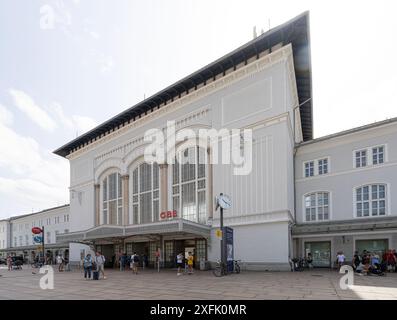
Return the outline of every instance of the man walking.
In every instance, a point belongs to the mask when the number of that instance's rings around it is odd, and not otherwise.
[[[100,253],[102,252],[96,252],[95,261],[97,267],[97,271],[98,273],[102,273],[103,277],[103,279],[107,279],[106,278],[104,270],[105,257]]]
[[[136,253],[135,251],[131,257],[131,265],[133,273],[138,274],[138,267],[139,261],[139,257]]]

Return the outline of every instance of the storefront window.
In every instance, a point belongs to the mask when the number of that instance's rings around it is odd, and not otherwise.
[[[175,161],[172,168],[173,178],[172,195],[173,210],[177,211],[178,216],[191,221],[202,223],[206,223],[207,216],[206,211],[206,153],[205,149],[197,147],[190,147],[181,152]]]

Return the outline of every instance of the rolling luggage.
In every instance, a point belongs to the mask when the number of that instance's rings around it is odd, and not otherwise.
[[[99,272],[97,271],[93,271],[93,280],[99,280]]]

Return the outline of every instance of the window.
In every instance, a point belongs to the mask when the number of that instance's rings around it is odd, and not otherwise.
[[[181,164],[176,158],[172,168],[173,178],[172,177],[173,210],[177,211],[179,217],[189,220],[201,223],[206,223],[207,218],[206,211],[206,150],[198,147],[191,147],[184,150],[180,155]]]
[[[49,218],[47,218],[46,223],[47,225],[51,225],[51,219]]]
[[[118,173],[113,173],[108,176],[102,181],[103,207],[103,224],[122,225],[122,186],[121,175]],[[69,219],[67,214],[67,220]]]
[[[29,228],[29,224],[25,224],[25,229],[28,230]]]
[[[14,247],[17,247],[17,237],[14,237]]]
[[[28,246],[29,244],[29,236],[27,235],[25,235],[25,245]]]
[[[382,164],[384,163],[384,146],[380,146],[372,148],[372,155],[373,165]]]
[[[318,174],[320,175],[327,174],[328,172],[328,160],[327,158],[325,159],[318,160]]]
[[[51,242],[51,234],[52,233],[48,232],[46,234],[46,243],[50,244]]]
[[[60,217],[55,217],[54,219],[54,223],[57,224],[59,224],[60,219],[58,218]]]
[[[305,215],[306,221],[318,221],[329,220],[329,192],[317,192],[309,194],[304,197],[305,201]]]
[[[66,229],[65,228],[64,233],[68,233],[69,231],[70,230]]]
[[[356,216],[360,217],[379,216],[386,215],[386,184],[374,184],[360,187],[356,189]]]
[[[132,224],[140,224],[154,222],[159,220],[160,209],[159,204],[159,165],[156,163],[150,164],[146,163],[142,163],[133,170],[132,193]]]
[[[355,160],[356,168],[363,167],[365,167],[367,164],[367,151],[365,150],[355,151]]]
[[[314,161],[310,161],[305,163],[305,177],[309,177],[314,176]]]
[[[22,246],[23,244],[23,240],[22,236],[19,236],[19,245]]]
[[[69,222],[69,215],[64,215],[64,222]]]

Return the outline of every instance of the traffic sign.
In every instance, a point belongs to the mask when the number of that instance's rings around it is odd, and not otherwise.
[[[219,239],[222,239],[223,234],[221,229],[217,229],[215,233],[216,233],[216,237]]]
[[[37,235],[33,237],[33,241],[36,243],[42,243],[43,237],[38,235]]]
[[[33,227],[32,230],[33,235],[34,234],[38,234],[42,233],[42,229],[38,227]]]

